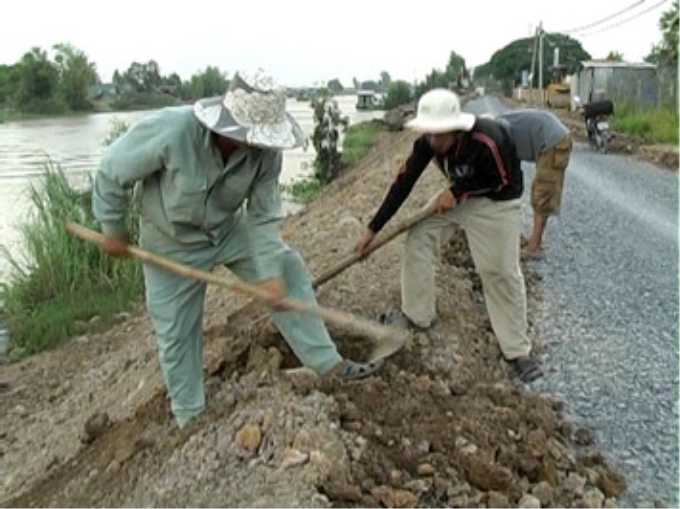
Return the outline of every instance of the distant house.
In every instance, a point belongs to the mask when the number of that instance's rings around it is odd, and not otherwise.
[[[633,63],[610,61],[587,61],[582,63],[581,69],[572,79],[572,96],[577,96],[582,104],[605,99],[611,100],[615,103],[627,102],[646,107],[654,106],[657,102],[658,91],[659,87],[655,65],[644,63]]]
[[[361,89],[357,91],[357,101],[355,107],[358,110],[370,110],[381,109],[384,105],[384,97],[380,94],[372,90],[366,89]]]

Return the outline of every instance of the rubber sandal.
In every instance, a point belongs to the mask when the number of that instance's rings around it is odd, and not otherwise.
[[[514,359],[510,361],[516,374],[522,382],[529,383],[543,376],[543,373],[537,361],[532,357],[519,357],[521,358]]]
[[[384,325],[394,325],[403,327],[407,327],[410,323],[409,319],[407,318],[401,310],[397,309],[393,309],[388,311],[380,313],[377,317],[378,322]]]
[[[340,378],[346,380],[351,380],[360,379],[371,375],[383,367],[384,363],[382,360],[366,363],[359,363],[345,358],[340,364],[337,373]]]
[[[545,254],[542,250],[537,252],[524,250],[521,254],[521,258],[524,260],[533,261],[543,261],[545,258]]]

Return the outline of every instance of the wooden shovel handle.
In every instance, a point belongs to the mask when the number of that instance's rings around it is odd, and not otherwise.
[[[248,295],[267,303],[269,294],[257,286],[243,281],[237,278],[226,279],[207,271],[190,267],[157,254],[145,250],[133,245],[128,245],[128,251],[130,255],[142,261],[156,265],[178,275],[199,280]],[[338,310],[311,305],[295,299],[283,299],[280,304],[285,309],[312,313],[327,321],[350,329],[359,335],[367,337],[379,342],[385,341],[399,332],[390,327],[385,326],[358,316],[353,315]],[[102,246],[107,236],[72,222],[67,222],[65,226],[70,233],[85,240]]]
[[[339,274],[355,263],[365,258],[371,253],[389,242],[398,236],[432,215],[436,212],[436,203],[430,203],[419,212],[413,216],[405,220],[389,231],[376,237],[367,247],[363,253],[354,252],[339,262],[334,266],[319,274],[313,281],[313,287],[316,288]]]

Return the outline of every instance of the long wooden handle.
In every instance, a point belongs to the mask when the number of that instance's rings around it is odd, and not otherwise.
[[[130,255],[142,261],[156,265],[178,275],[199,280],[248,295],[263,301],[268,301],[269,294],[257,286],[243,281],[235,277],[231,279],[226,279],[207,271],[190,267],[157,254],[145,250],[133,245],[128,245],[128,251]],[[364,318],[346,313],[338,310],[311,305],[295,299],[284,299],[280,303],[283,308],[298,311],[312,313],[331,323],[348,328],[357,334],[379,342],[391,344],[395,341],[394,336],[404,333],[394,328],[382,325]],[[72,222],[67,222],[65,226],[68,231],[78,237],[101,246],[106,239],[105,235]],[[399,337],[398,342],[403,341]]]
[[[391,230],[383,234],[376,237],[362,253],[354,252],[336,264],[320,274],[313,280],[313,287],[316,288],[339,274],[355,263],[365,258],[371,253],[389,242],[398,236],[432,215],[436,212],[436,204],[432,202],[412,217],[408,218]]]

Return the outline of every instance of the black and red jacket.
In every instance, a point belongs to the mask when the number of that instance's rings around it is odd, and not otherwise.
[[[505,128],[492,120],[478,118],[471,131],[467,132],[453,144],[446,154],[440,155],[435,154],[425,135],[419,137],[414,143],[412,152],[405,164],[402,172],[396,177],[376,215],[369,224],[370,229],[377,233],[398,210],[433,157],[437,165],[451,184],[451,189],[458,203],[476,197],[484,197],[499,201],[517,199],[521,197],[523,190],[523,177],[514,142]]]

